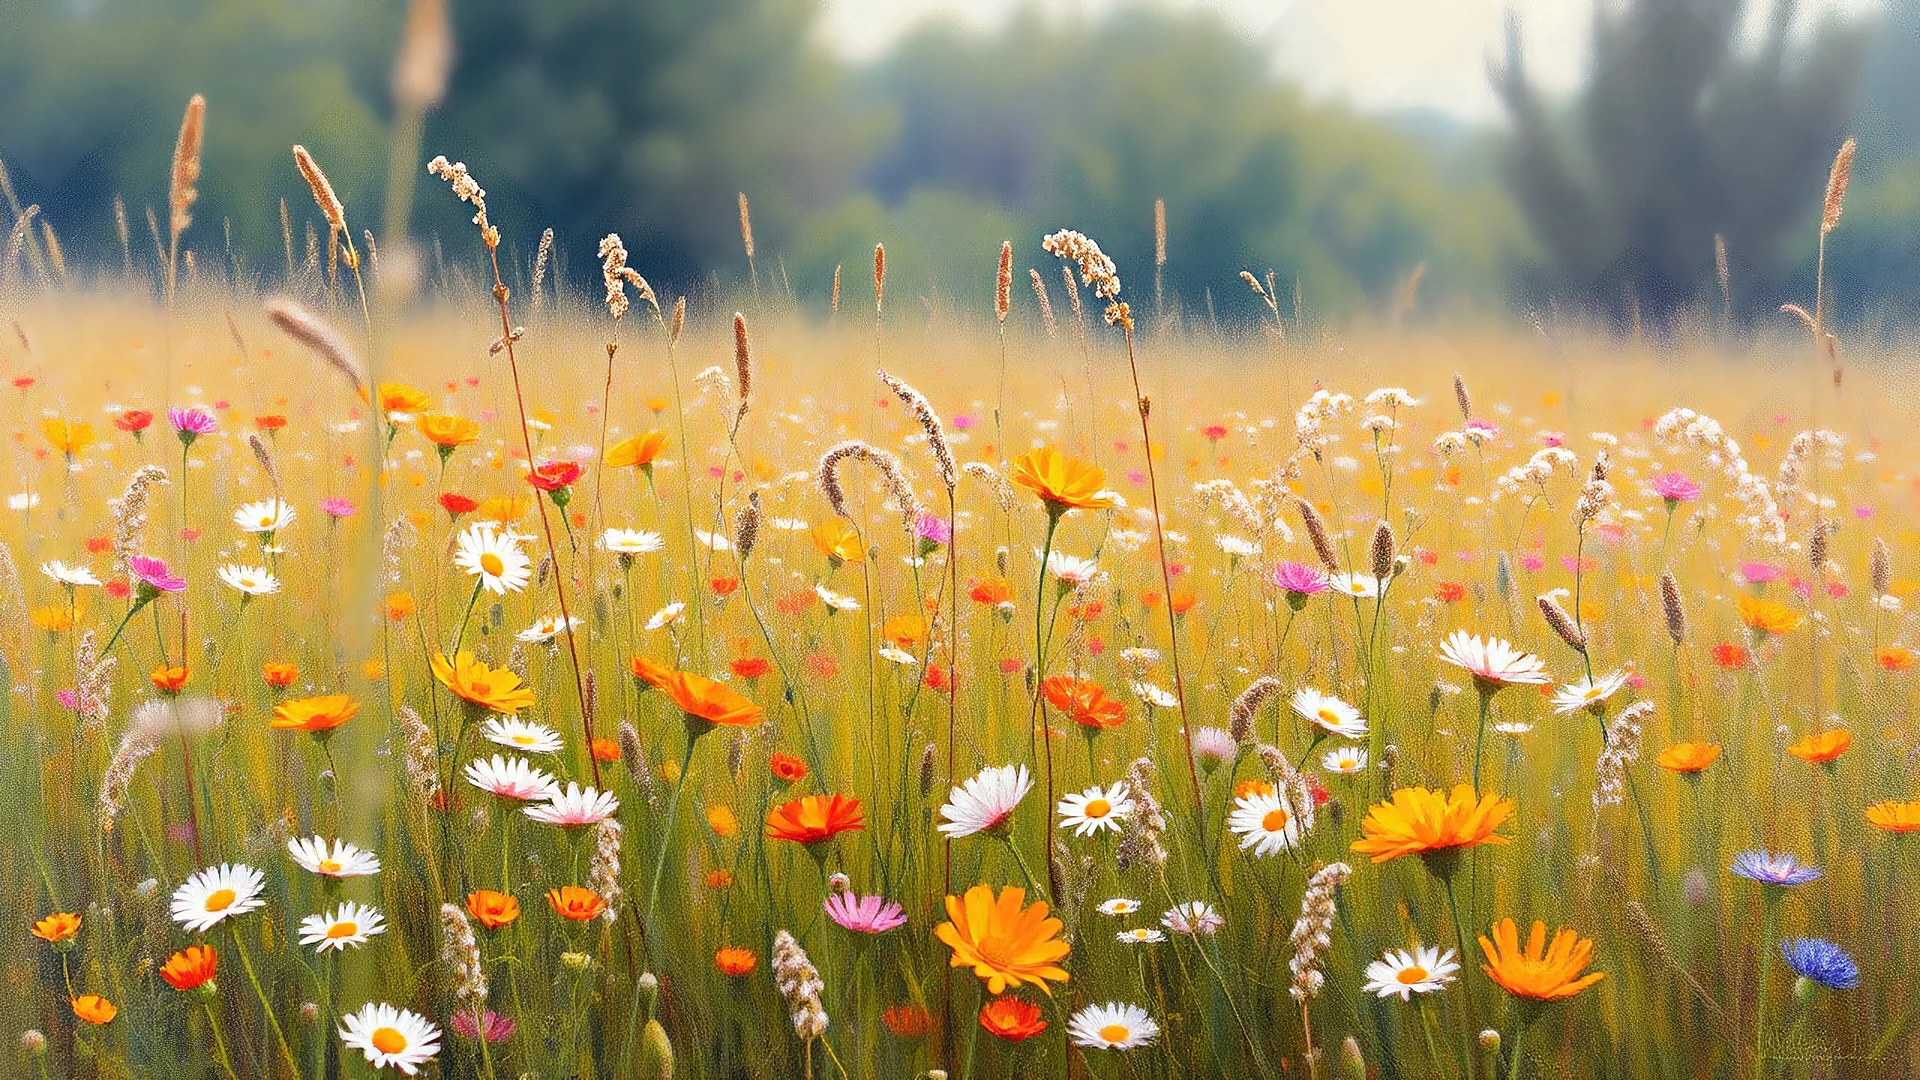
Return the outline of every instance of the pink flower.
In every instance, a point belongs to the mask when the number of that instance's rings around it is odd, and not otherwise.
[[[63,689],[56,692],[56,698],[63,707],[73,711],[79,711],[81,702],[78,691],[73,689]]]
[[[1831,581],[1826,584],[1826,591],[1829,597],[1837,599],[1846,597],[1849,591],[1848,586],[1843,582],[1835,581]]]
[[[128,558],[129,569],[138,581],[143,592],[150,590],[156,596],[160,593],[183,593],[187,586],[185,579],[173,575],[163,560],[137,555]]]
[[[975,418],[969,414],[959,414],[952,418],[952,425],[958,430],[965,431],[975,426],[976,422]]]
[[[1548,431],[1541,434],[1542,441],[1545,446],[1551,448],[1563,446],[1567,437],[1563,433]]]
[[[217,430],[217,422],[211,415],[196,407],[170,406],[167,413],[169,422],[183,442],[191,443],[197,437],[210,434]]]
[[[461,1009],[454,1012],[450,1018],[450,1026],[464,1038],[471,1040],[481,1038],[484,1031],[485,1043],[496,1045],[510,1040],[517,1029],[514,1021],[491,1010],[485,1010],[483,1019],[476,1020],[476,1010]]]
[[[1763,585],[1777,580],[1783,572],[1780,566],[1762,562],[1746,562],[1741,564],[1738,570],[1738,578],[1746,584]]]
[[[356,511],[352,503],[344,498],[330,497],[322,500],[320,504],[322,510],[331,518],[343,518],[352,516]]]
[[[1489,421],[1477,418],[1466,421],[1464,428],[1465,433],[1476,442],[1490,441],[1498,436],[1498,428]]]
[[[1864,520],[1873,517],[1874,511],[1872,507],[1861,505],[1853,507],[1853,512],[1856,518]]]
[[[1274,585],[1287,593],[1308,596],[1327,591],[1330,587],[1327,575],[1320,569],[1294,561],[1283,561],[1275,567],[1271,580]]]
[[[1146,482],[1146,476],[1144,472],[1136,469],[1137,470],[1130,470],[1127,474],[1128,481],[1135,484],[1141,484]]]
[[[920,540],[942,545],[950,543],[952,534],[945,519],[939,515],[931,512],[922,512],[916,519],[914,528],[915,534]]]
[[[1544,566],[1544,560],[1542,556],[1532,553],[1521,556],[1521,566],[1528,571],[1540,571]]]
[[[1651,484],[1656,494],[1668,503],[1670,510],[1679,503],[1693,501],[1699,498],[1702,492],[1698,485],[1678,471],[1669,471],[1652,477]]]
[[[835,893],[824,902],[824,910],[831,919],[843,928],[857,932],[875,934],[886,932],[905,924],[907,920],[901,905],[888,901],[882,896],[858,896],[848,893]]]

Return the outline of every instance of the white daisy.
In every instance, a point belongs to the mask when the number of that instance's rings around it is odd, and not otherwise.
[[[1327,733],[1350,739],[1364,739],[1368,730],[1367,722],[1355,707],[1334,696],[1322,693],[1312,688],[1301,688],[1295,692],[1291,700],[1292,707],[1297,714]]]
[[[87,566],[71,566],[59,561],[52,561],[42,565],[41,569],[43,573],[62,585],[67,587],[88,586],[101,586],[101,582]]]
[[[291,838],[287,846],[290,855],[296,863],[309,872],[336,879],[373,875],[380,871],[381,863],[377,856],[350,843],[336,839],[330,846],[323,837]]]
[[[219,567],[217,574],[220,580],[249,597],[274,594],[279,590],[280,584],[276,576],[264,568],[232,564]]]
[[[8,508],[17,511],[25,511],[37,507],[40,503],[40,497],[37,493],[29,492],[16,494],[8,497]]]
[[[259,871],[243,864],[222,864],[203,869],[192,876],[174,891],[171,901],[171,916],[191,932],[205,932],[228,918],[256,910],[266,903],[259,895],[263,888],[265,878]]]
[[[1084,559],[1057,551],[1049,553],[1047,557],[1047,570],[1062,583],[1074,587],[1082,587],[1092,582],[1098,575],[1097,563],[1090,559]]]
[[[1264,857],[1296,847],[1300,839],[1300,825],[1288,801],[1277,793],[1252,793],[1237,800],[1228,820],[1228,829],[1241,838],[1241,850],[1253,849],[1255,856]]]
[[[327,951],[342,951],[364,945],[370,936],[383,932],[387,928],[378,909],[348,901],[331,912],[307,916],[299,924],[300,944],[314,946],[317,954]]]
[[[1058,803],[1056,808],[1061,817],[1060,826],[1073,830],[1077,836],[1086,837],[1103,831],[1118,830],[1120,822],[1135,809],[1126,783],[1118,783],[1105,788],[1096,785],[1083,792],[1066,794]]]
[[[1100,903],[1096,908],[1100,913],[1111,916],[1122,916],[1134,913],[1140,910],[1141,906],[1139,901],[1126,898],[1111,898]]]
[[[1157,928],[1147,927],[1138,927],[1117,932],[1116,937],[1119,942],[1127,944],[1137,944],[1160,943],[1167,940],[1165,933]]]
[[[1455,951],[1433,947],[1416,947],[1413,951],[1387,950],[1380,959],[1369,964],[1364,972],[1368,980],[1363,987],[1364,991],[1374,992],[1381,998],[1397,995],[1407,1002],[1414,993],[1425,994],[1442,989],[1454,979],[1461,966],[1455,961]]]
[[[1322,759],[1323,766],[1328,772],[1344,776],[1356,775],[1364,770],[1368,761],[1368,751],[1360,747],[1342,747],[1327,752]]]
[[[733,550],[733,545],[730,539],[724,535],[695,529],[695,536],[702,545],[716,552],[725,552]]]
[[[523,813],[536,821],[568,828],[597,824],[613,815],[620,806],[618,798],[611,793],[599,791],[591,787],[583,788],[578,783],[568,782],[565,792],[552,796],[547,803],[524,808]]]
[[[361,1051],[374,1068],[396,1067],[408,1076],[417,1075],[420,1066],[436,1057],[439,1051],[440,1029],[420,1015],[385,1003],[367,1003],[357,1012],[344,1016],[338,1034],[347,1047]]]
[[[1540,685],[1550,681],[1542,661],[1536,656],[1520,651],[1502,639],[1491,637],[1484,640],[1463,630],[1456,630],[1443,643],[1440,658],[1469,672],[1483,691],[1491,692],[1507,685]]]
[[[559,616],[543,616],[527,629],[516,634],[516,640],[530,644],[550,641],[566,630],[580,627],[585,621],[577,617],[571,617],[564,621]]]
[[[1154,684],[1138,680],[1130,685],[1131,690],[1146,704],[1153,707],[1172,709],[1178,708],[1179,700],[1170,692]]]
[[[1192,901],[1177,905],[1163,914],[1161,920],[1163,926],[1176,933],[1212,935],[1224,927],[1225,920],[1209,903],[1202,901]]]
[[[686,607],[685,602],[674,601],[653,614],[645,625],[645,630],[656,631],[679,622],[683,615]]]
[[[1560,687],[1553,696],[1552,702],[1556,715],[1563,715],[1578,711],[1604,702],[1625,685],[1629,676],[1622,670],[1604,676],[1583,678],[1578,682]]]
[[[1352,573],[1331,575],[1329,579],[1332,591],[1358,599],[1377,598],[1380,594],[1382,582],[1371,574],[1356,572]]]
[[[520,549],[518,540],[512,533],[503,533],[487,522],[476,522],[460,533],[454,558],[456,566],[469,575],[479,577],[481,585],[499,596],[524,589],[531,578],[532,559]]]
[[[832,611],[852,611],[859,610],[861,605],[856,599],[833,592],[822,585],[817,584],[814,591],[821,601]]]
[[[267,533],[283,529],[292,523],[296,516],[294,509],[282,500],[277,498],[244,504],[235,511],[233,518],[236,525],[244,531],[251,533]]]
[[[1234,558],[1251,558],[1259,555],[1262,549],[1258,542],[1246,540],[1235,536],[1222,534],[1215,537],[1215,542],[1223,552]]]
[[[528,753],[551,754],[557,753],[563,748],[563,741],[558,732],[538,722],[509,717],[493,717],[484,722],[480,734],[489,741],[502,746]]]
[[[470,761],[463,770],[470,784],[498,797],[530,802],[551,800],[561,790],[553,777],[543,771],[533,768],[527,759],[496,754],[488,759]]]
[[[629,556],[658,552],[664,549],[664,541],[661,534],[645,530],[635,530],[608,528],[604,532],[601,542],[602,549],[614,554]]]
[[[950,838],[960,838],[995,829],[1003,824],[1032,787],[1032,777],[1025,764],[985,768],[959,786],[951,789],[949,799],[941,809],[942,823],[936,828]]]
[[[893,663],[904,666],[917,665],[918,661],[912,654],[890,643],[879,647],[877,651],[879,656]]]
[[[1114,1002],[1087,1006],[1074,1013],[1067,1030],[1076,1044],[1082,1047],[1127,1050],[1150,1044],[1159,1035],[1159,1027],[1145,1010],[1132,1004]]]

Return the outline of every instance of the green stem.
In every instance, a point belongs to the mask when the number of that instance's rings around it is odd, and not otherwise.
[[[297,1078],[300,1074],[298,1063],[287,1041],[282,1028],[256,974],[238,927],[234,926],[232,930],[232,938],[241,961],[243,969],[262,1007],[277,1043],[286,1059],[291,1075]]]

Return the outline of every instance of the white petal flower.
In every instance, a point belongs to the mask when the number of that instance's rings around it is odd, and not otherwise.
[[[416,1075],[422,1065],[435,1058],[439,1052],[440,1029],[420,1015],[385,1003],[368,1003],[355,1013],[344,1016],[338,1034],[347,1047],[361,1051],[370,1065],[377,1069],[393,1066],[409,1076]]]
[[[171,914],[173,919],[191,932],[205,932],[226,919],[258,909],[266,902],[259,897],[264,885],[264,877],[259,871],[243,864],[223,864],[201,870],[176,889],[171,898]]]
[[[960,786],[951,789],[949,799],[940,812],[944,822],[937,827],[941,833],[956,839],[991,830],[1004,823],[1032,787],[1032,777],[1025,764],[984,768]]]

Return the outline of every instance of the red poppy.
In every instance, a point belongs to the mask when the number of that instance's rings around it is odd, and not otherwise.
[[[477,510],[478,502],[468,497],[457,493],[449,492],[439,496],[439,504],[452,516],[457,516]]]
[[[769,758],[769,769],[774,778],[785,784],[790,784],[806,777],[809,771],[807,765],[796,756],[783,752],[776,752]]]
[[[581,468],[577,463],[566,461],[547,461],[537,465],[527,473],[527,481],[538,490],[549,492],[559,491],[572,485],[581,476]]]
[[[724,598],[737,591],[741,583],[738,578],[720,577],[710,580],[710,587],[717,597]]]
[[[257,416],[254,421],[257,428],[263,431],[276,431],[285,427],[289,421],[285,416],[277,414]]]
[[[772,665],[767,658],[755,656],[738,657],[730,663],[729,668],[736,677],[752,680],[763,677],[770,673]]]
[[[112,421],[117,429],[133,434],[142,431],[151,425],[154,419],[154,415],[150,410],[136,409],[127,409]]]
[[[1751,652],[1746,648],[1736,644],[1723,642],[1713,646],[1710,652],[1715,663],[1724,669],[1733,670],[1744,669],[1751,661]]]
[[[1042,692],[1048,702],[1082,727],[1097,730],[1118,727],[1125,721],[1125,707],[1109,697],[1098,683],[1065,675],[1055,675],[1044,680],[1041,685]]]
[[[1439,600],[1450,603],[1463,600],[1467,592],[1465,585],[1457,582],[1443,581],[1436,586],[1436,595]]]

